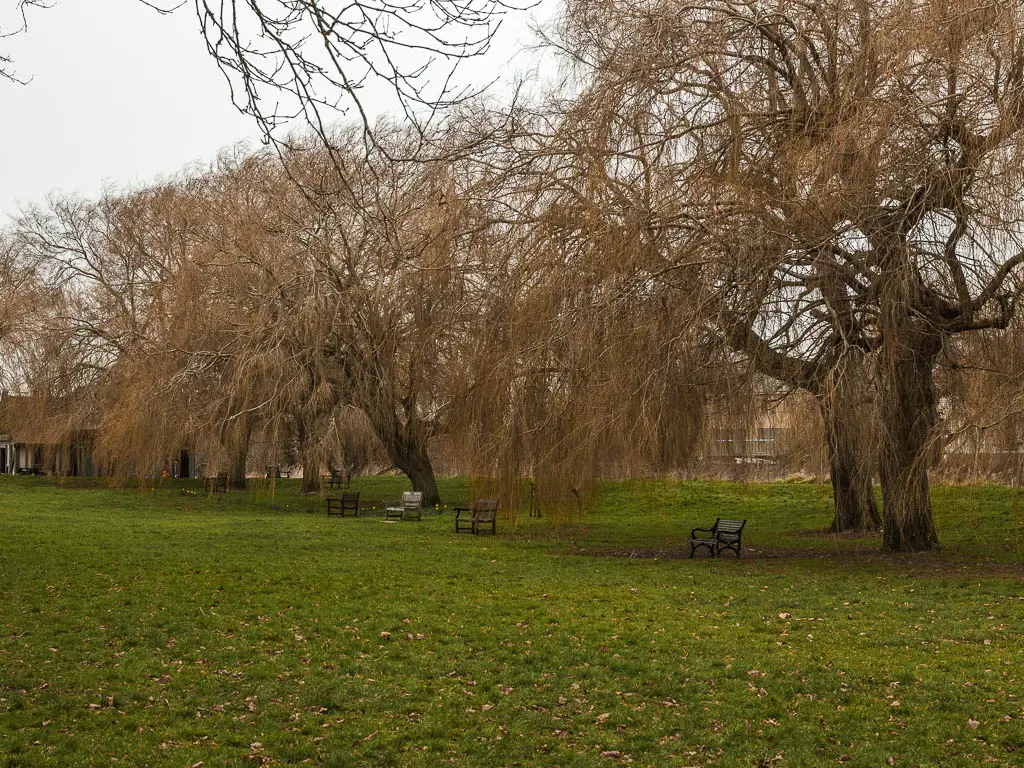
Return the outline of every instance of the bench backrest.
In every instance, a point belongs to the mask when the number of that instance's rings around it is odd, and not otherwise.
[[[407,491],[402,493],[402,506],[407,507],[418,508],[422,506],[422,492],[411,491]]]
[[[477,521],[488,522],[495,520],[498,507],[498,499],[477,499],[473,505],[473,516]]]
[[[341,509],[346,510],[352,509],[353,511],[358,509],[359,492],[354,493],[342,493],[340,499]]]
[[[722,533],[739,535],[745,526],[746,520],[735,520],[718,518],[713,526],[713,530],[718,533]]]

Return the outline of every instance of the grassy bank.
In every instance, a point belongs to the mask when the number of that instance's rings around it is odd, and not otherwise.
[[[553,530],[548,520],[501,521],[497,538],[456,535],[444,509],[418,523],[384,523],[378,516],[329,520],[292,483],[214,498],[183,496],[177,487],[113,490],[58,487],[43,479],[1,478],[0,483],[0,765],[139,765],[528,766],[634,766],[1017,765],[1024,761],[1023,518],[1018,491],[984,487],[936,489],[936,512],[944,549],[933,555],[895,558],[878,555],[878,539],[820,536],[830,517],[828,489],[812,485],[656,482],[608,485],[595,497],[586,518]],[[686,560],[688,530],[719,515],[748,517],[749,558]],[[368,507],[403,489],[399,478],[356,480]],[[449,479],[441,489],[449,504],[465,501],[466,484]]]

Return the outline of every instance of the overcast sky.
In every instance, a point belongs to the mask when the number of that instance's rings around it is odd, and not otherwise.
[[[224,77],[207,54],[189,4],[168,18],[157,14],[135,0],[63,0],[50,9],[31,14],[28,33],[4,42],[4,51],[14,57],[18,75],[33,78],[25,87],[0,81],[0,222],[17,213],[20,206],[40,201],[54,189],[95,197],[104,187],[133,186],[173,174],[189,163],[211,161],[221,148],[246,139],[257,146],[259,134],[253,122],[233,109]],[[525,12],[505,21],[493,53],[483,62],[471,62],[469,76],[482,83],[497,74],[528,68],[530,55],[518,53],[530,39]],[[12,20],[6,7],[0,20],[5,26]],[[0,0],[0,5],[12,6],[15,0]]]

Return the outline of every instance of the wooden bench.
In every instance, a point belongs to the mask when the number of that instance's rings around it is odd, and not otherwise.
[[[204,481],[204,489],[209,493],[227,492],[227,472],[220,472],[214,477],[206,477]]]
[[[699,528],[692,529],[690,542],[691,546],[691,559],[693,558],[697,549],[701,547],[706,547],[712,557],[719,556],[723,550],[730,550],[736,552],[736,558],[740,557],[742,531],[745,525],[746,521],[717,518],[713,526],[707,529]]]
[[[355,493],[343,493],[338,497],[327,497],[327,515],[343,517],[348,516],[358,516],[359,508],[359,492]]]
[[[283,470],[277,466],[268,466],[266,469],[266,478],[271,479],[290,478],[290,470]]]
[[[403,492],[402,499],[398,501],[387,502],[385,505],[385,521],[392,518],[408,520],[421,520],[422,500],[422,492],[411,491]]]
[[[496,533],[496,518],[498,507],[498,499],[477,499],[471,508],[455,507],[455,533],[462,531],[471,531],[474,535],[479,534],[484,527],[489,526],[492,534]]]
[[[350,487],[351,475],[348,470],[332,470],[328,480],[328,488],[332,490],[337,489],[347,489]]]

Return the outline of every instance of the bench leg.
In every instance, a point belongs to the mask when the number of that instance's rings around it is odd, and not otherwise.
[[[714,545],[703,542],[691,542],[691,552],[690,559],[693,559],[697,548],[704,547],[708,549],[710,557],[714,558],[716,555],[716,551]]]

